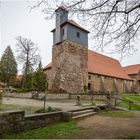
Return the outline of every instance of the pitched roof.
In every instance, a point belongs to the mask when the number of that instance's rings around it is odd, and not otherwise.
[[[93,73],[107,76],[119,78],[124,79],[131,80],[131,79],[124,70],[120,64],[118,60],[112,58],[98,53],[90,50],[88,52],[88,71],[89,73]]]
[[[61,27],[62,27],[67,24],[69,24],[78,28],[88,33],[89,33],[89,31],[80,26],[80,25],[73,20],[72,19],[65,22],[62,24],[61,23]],[[54,29],[50,32],[54,32],[56,30]]]
[[[60,9],[64,10],[68,12],[68,10],[63,6],[58,7],[55,11],[55,12],[59,10]]]
[[[123,79],[132,80],[127,74],[123,68],[121,66],[118,60],[112,58],[101,54],[95,52],[90,50],[88,50],[88,72],[91,73],[103,75],[113,77],[119,78]],[[44,69],[44,70],[52,67],[52,64],[51,63],[47,65]]]
[[[134,64],[136,65],[132,65],[124,67],[123,67],[127,73],[127,74],[131,75],[132,74],[138,74],[140,70],[140,64]]]
[[[77,27],[82,30],[88,33],[89,33],[89,31],[80,26],[80,25],[73,20],[71,19],[72,20],[68,20],[68,23],[76,27]]]
[[[48,65],[43,68],[43,70],[45,70],[51,68],[52,68],[52,63],[49,63]]]

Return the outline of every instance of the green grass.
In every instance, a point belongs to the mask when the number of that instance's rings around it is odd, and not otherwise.
[[[128,106],[128,102],[126,102],[129,101],[133,102],[132,107],[131,105],[131,110],[135,110],[140,111],[140,96],[136,95],[128,94],[122,94],[121,97],[122,99],[126,100],[128,101],[124,101],[122,101],[119,105],[119,106],[128,108],[129,104]]]
[[[3,137],[3,138],[10,139],[22,139],[20,138],[25,139],[56,139],[56,138],[58,139],[67,138],[75,134],[76,135],[77,131],[78,133],[80,129],[76,127],[76,123],[71,121],[72,122],[58,123],[60,124],[51,125],[51,126],[38,129],[31,130],[15,133],[11,133]]]
[[[24,110],[25,112],[25,114],[33,114],[36,110],[41,109],[39,107],[27,106],[16,105],[6,104],[0,104],[0,111],[5,110]]]
[[[134,115],[134,113],[129,111],[122,111],[118,110],[116,111],[105,111],[99,112],[99,115],[101,115],[113,117],[133,117]]]

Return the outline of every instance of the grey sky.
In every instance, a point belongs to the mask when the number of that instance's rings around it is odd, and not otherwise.
[[[8,45],[10,45],[16,56],[16,42],[15,38],[20,35],[21,36],[31,39],[33,42],[37,43],[40,50],[40,54],[42,58],[42,62],[44,66],[50,62],[51,62],[51,58],[52,54],[51,55],[52,45],[52,33],[50,32],[54,27],[54,20],[48,21],[44,19],[44,15],[37,9],[34,10],[30,12],[30,8],[28,6],[35,3],[28,0],[21,1],[2,1],[1,3],[0,12],[0,25],[1,23],[0,30],[0,57],[7,46]],[[139,49],[133,56],[124,58],[122,62],[121,62],[123,66],[128,65],[140,63],[140,49]],[[89,48],[92,49],[94,48],[92,41],[89,41]],[[114,58],[118,59],[118,55],[110,54],[110,56],[114,57]],[[138,46],[139,42],[135,47],[140,48],[139,45]]]

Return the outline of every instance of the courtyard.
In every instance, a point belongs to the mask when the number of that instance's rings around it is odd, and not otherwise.
[[[83,119],[78,121],[74,121],[62,123],[54,124],[56,125],[51,125],[48,127],[27,131],[20,132],[16,133],[12,133],[8,135],[7,134],[4,138],[10,139],[14,139],[27,138],[25,139],[33,138],[31,139],[45,138],[62,139],[60,138],[71,139],[99,139],[103,138],[108,139],[112,138],[119,139],[139,139],[140,137],[140,112],[136,112],[117,111],[113,111],[115,112],[111,112],[105,113],[107,112],[101,112],[100,114]]]
[[[27,130],[15,133],[10,133],[3,136],[3,138],[11,139],[22,138],[28,138],[26,139],[33,138],[37,139],[40,138],[58,138],[56,139],[66,138],[77,139],[104,138],[109,139],[107,138],[126,139],[131,139],[135,138],[139,139],[140,137],[140,119],[139,104],[140,96],[136,95],[122,94],[121,97],[122,99],[126,99],[134,102],[135,103],[132,107],[132,111],[110,111],[112,110],[106,111],[100,111],[96,114],[85,118],[76,120],[72,120],[68,122],[62,122],[54,124],[50,124],[49,126],[37,129],[31,130]],[[31,114],[32,114],[37,110],[41,109],[43,106],[43,100],[28,99],[22,98],[3,97],[2,102],[1,106],[0,104],[0,109],[5,110],[24,110],[26,115]],[[81,100],[82,105],[77,107],[76,103],[76,99],[54,99],[52,100],[46,100],[46,108],[49,107],[60,109],[63,111],[67,111],[75,109],[80,109],[91,104],[90,100]],[[128,107],[126,102],[123,102],[119,105],[124,105],[124,107]],[[101,102],[97,101],[93,101],[97,104],[96,105],[100,103],[101,105]]]

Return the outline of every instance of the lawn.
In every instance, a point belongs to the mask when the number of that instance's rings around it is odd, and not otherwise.
[[[129,111],[125,111],[118,110],[114,111],[102,111],[97,114],[107,116],[114,117],[134,117],[134,113]]]
[[[60,124],[51,125],[48,127],[46,127],[38,129],[31,130],[20,132],[15,133],[11,133],[3,137],[3,138],[8,139],[22,139],[20,138],[25,139],[49,139],[47,138],[51,139],[55,139],[58,138],[56,139],[68,138],[69,136],[76,135],[76,133],[78,133],[80,129],[76,126],[76,123],[71,121],[72,122],[58,123]]]
[[[128,102],[126,102],[129,101],[133,102],[133,103],[131,107],[131,110],[135,110],[140,111],[140,96],[138,95],[126,94],[122,94],[121,97],[122,99],[126,100],[126,101],[122,101],[119,105],[119,106],[128,108]]]

